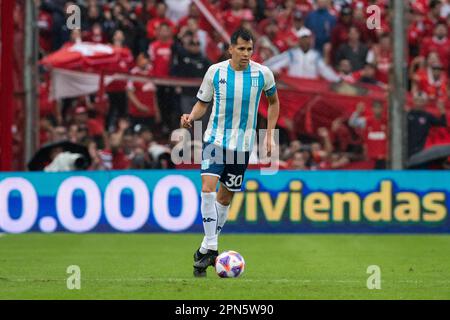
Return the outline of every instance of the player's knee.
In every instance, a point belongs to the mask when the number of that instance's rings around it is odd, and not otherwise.
[[[234,194],[225,195],[218,193],[217,196],[217,202],[222,205],[225,206],[226,206],[230,205],[233,195]]]
[[[217,202],[223,206],[229,206],[231,202],[231,200],[226,201],[222,200],[217,200]]]
[[[200,192],[205,193],[212,193],[216,191],[214,187],[213,186],[203,185],[202,187],[202,191]]]

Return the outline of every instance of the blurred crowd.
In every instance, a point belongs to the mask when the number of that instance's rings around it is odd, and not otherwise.
[[[331,82],[368,83],[387,90],[393,62],[391,28],[392,13],[386,0],[206,0],[219,24],[230,34],[240,26],[251,30],[255,39],[253,60],[269,66],[275,74],[308,79],[324,79]],[[227,43],[211,25],[192,0],[144,0],[140,1],[122,0],[111,1],[103,0],[66,1],[62,0],[35,0],[38,6],[39,48],[41,58],[61,48],[64,44],[88,41],[109,44],[126,49],[129,54],[123,69],[130,74],[159,77],[201,78],[211,64],[228,58]],[[49,97],[49,76],[42,70],[40,94],[40,145],[65,139],[87,146],[93,160],[90,169],[171,168],[177,167],[170,161],[170,133],[179,126],[178,120],[181,114],[189,113],[195,101],[197,87],[153,85],[130,81],[116,81],[108,85],[104,98],[97,95],[53,101]],[[426,117],[430,126],[446,126],[445,107],[449,97],[448,77],[450,70],[450,0],[418,0],[407,2],[408,85],[415,102],[409,107],[408,120],[412,124]],[[385,168],[388,154],[388,125],[386,103],[377,101],[370,105],[360,102],[351,116],[336,118],[330,128],[319,128],[315,135],[316,139],[294,139],[282,140],[280,160],[281,168],[300,169],[350,168],[355,162],[371,160],[374,168]],[[67,8],[74,3],[81,8],[81,29],[71,30],[66,26]],[[409,154],[419,151],[426,141],[409,140]],[[380,10],[380,20],[367,20],[374,12],[366,9],[372,5]],[[421,135],[415,131],[417,126],[409,125],[410,136]],[[433,116],[430,111],[437,110],[438,116]],[[205,125],[209,115],[204,118]]]

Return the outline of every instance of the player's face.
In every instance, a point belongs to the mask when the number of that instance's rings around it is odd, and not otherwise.
[[[246,69],[249,63],[251,57],[253,53],[253,42],[252,40],[248,41],[243,40],[242,38],[238,38],[236,44],[230,46],[230,54],[232,58],[234,65],[236,65],[240,67],[240,69]]]

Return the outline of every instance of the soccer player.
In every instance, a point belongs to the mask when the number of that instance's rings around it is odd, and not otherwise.
[[[273,74],[270,69],[251,60],[254,45],[252,36],[247,30],[239,29],[231,37],[231,44],[229,48],[231,59],[209,66],[197,95],[198,100],[190,114],[182,114],[181,119],[181,127],[186,128],[191,128],[193,123],[204,115],[210,102],[214,101],[207,129],[204,133],[201,172],[202,185],[201,196],[201,210],[205,235],[200,247],[194,254],[194,277],[204,277],[208,266],[214,266],[215,260],[218,254],[218,236],[227,219],[230,203],[235,192],[240,191],[245,172],[247,168],[250,154],[254,142],[258,109],[261,92],[265,92],[269,103],[267,129],[264,142],[268,157],[272,153],[273,135],[279,112],[279,102]],[[216,194],[217,182],[221,182]]]

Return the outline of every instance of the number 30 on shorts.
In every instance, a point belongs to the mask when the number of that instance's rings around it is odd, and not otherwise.
[[[227,187],[232,188],[237,188],[241,186],[242,182],[242,175],[236,175],[228,173],[228,177],[226,183],[225,183]]]

